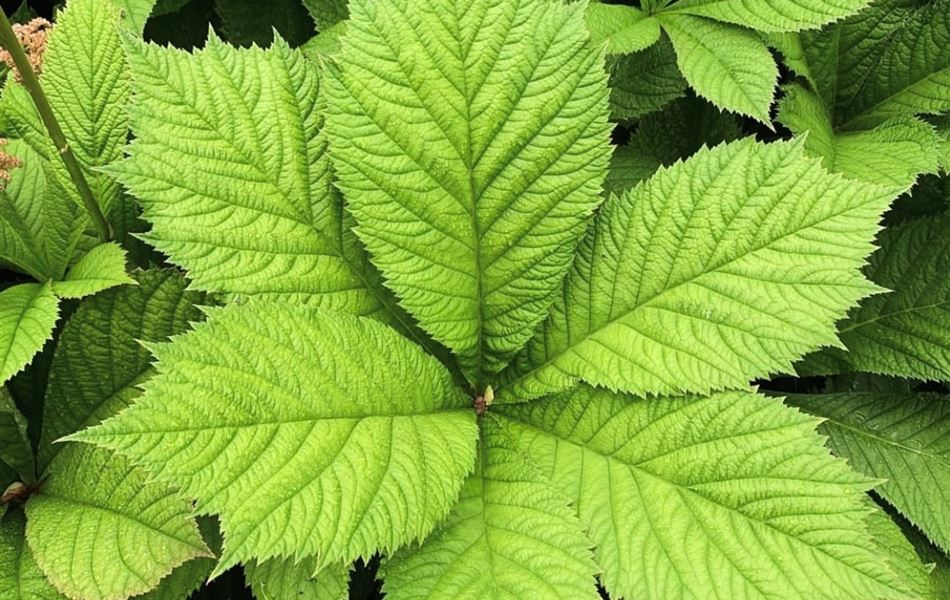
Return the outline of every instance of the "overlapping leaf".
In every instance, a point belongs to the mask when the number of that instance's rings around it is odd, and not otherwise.
[[[601,579],[613,597],[644,598],[818,598],[855,599],[904,597],[902,586],[879,555],[863,521],[866,514],[863,492],[871,483],[831,457],[814,431],[818,421],[780,403],[745,392],[724,393],[705,398],[638,399],[582,387],[549,399],[498,408],[498,418],[512,429],[512,437],[573,501],[596,546],[595,558],[603,571]]]
[[[47,580],[37,565],[25,540],[25,518],[21,511],[12,511],[0,517],[0,600],[66,600]]]
[[[950,216],[932,216],[889,227],[879,237],[880,249],[874,253],[866,270],[868,277],[879,286],[894,291],[865,299],[839,326],[839,336],[846,349],[829,348],[808,357],[797,369],[802,374],[825,374],[855,370],[913,378],[950,381],[950,238],[947,234],[950,223]]]
[[[597,570],[591,557],[589,542],[567,502],[522,452],[518,450],[510,432],[493,419],[481,422],[482,441],[476,470],[463,487],[459,501],[445,523],[418,548],[408,548],[395,555],[384,567],[387,598],[394,600],[436,598],[483,600],[514,600],[527,597],[548,600],[597,598],[593,576]]]
[[[143,216],[152,226],[148,239],[174,263],[185,268],[197,289],[236,294],[255,294],[282,298],[290,302],[307,302],[359,314],[381,314],[388,301],[345,223],[339,197],[332,191],[322,112],[317,107],[320,85],[317,67],[279,38],[270,49],[234,49],[212,36],[205,48],[194,53],[142,43],[127,45],[134,83],[131,125],[136,137],[129,150],[130,157],[113,170],[143,205]]]
[[[74,444],[60,451],[41,493],[32,496],[26,506],[27,522],[26,535],[35,559],[51,582],[70,597],[88,600],[121,600],[152,589],[177,566],[192,558],[209,555],[192,515],[191,504],[166,485],[150,482],[147,471],[131,466],[128,461],[104,449]]]
[[[307,563],[295,564],[290,560],[273,559],[260,564],[251,563],[245,566],[246,579],[257,600],[345,600],[350,596],[347,584],[349,576],[349,567],[337,565],[328,567],[315,576]]]
[[[433,337],[455,351],[472,382],[502,368],[542,319],[566,271],[589,216],[600,200],[599,189],[609,155],[606,91],[602,52],[588,43],[581,3],[566,5],[550,0],[512,2],[443,0],[429,2],[353,0],[341,51],[335,56],[339,69],[329,91],[329,123],[336,169],[362,239],[403,305]]]
[[[212,312],[212,318],[173,343],[156,347],[159,374],[145,383],[146,394],[119,415],[73,437],[116,449],[149,468],[160,479],[178,484],[188,496],[197,498],[199,512],[220,515],[225,543],[217,574],[240,561],[316,556],[315,569],[396,548],[428,533],[448,512],[474,462],[476,429],[470,400],[454,388],[450,375],[438,362],[388,328],[376,322],[339,313],[291,307],[262,301]]]
[[[811,349],[837,343],[834,325],[856,302],[876,289],[858,271],[871,249],[879,217],[897,191],[847,180],[824,171],[815,159],[804,158],[800,144],[779,143],[763,146],[748,139],[701,151],[687,161],[662,170],[630,192],[610,200],[599,212],[546,323],[503,377],[505,400],[533,398],[571,385],[578,380],[640,394],[711,390],[744,385],[750,379],[778,372],[790,372],[792,362]]]
[[[829,444],[837,455],[846,457],[856,470],[883,480],[876,489],[945,551],[950,545],[950,516],[946,509],[950,501],[950,401],[947,397],[929,394],[856,393],[848,393],[790,397],[790,402],[826,420],[821,430],[829,436]]]
[[[54,295],[50,284],[27,283],[15,285],[0,292],[0,382],[5,382],[27,365],[50,337],[59,315],[58,301]]]

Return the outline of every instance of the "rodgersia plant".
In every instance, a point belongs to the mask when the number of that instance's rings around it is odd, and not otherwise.
[[[376,558],[386,598],[869,599],[939,598],[948,592],[950,453],[950,246],[945,169],[950,165],[950,1],[686,0],[617,5],[551,0],[361,0],[305,3],[321,32],[299,50],[277,35],[267,47],[236,47],[212,32],[203,48],[189,51],[140,39],[152,3],[70,0],[51,33],[40,82],[118,242],[93,242],[81,200],[24,86],[8,77],[0,107],[15,166],[0,199],[0,259],[29,279],[0,291],[0,372],[7,381],[0,413],[0,467],[8,512],[0,522],[0,600],[180,598],[239,567],[257,599],[345,598],[351,564]],[[254,8],[240,3],[218,7],[227,39],[254,40]],[[776,56],[788,67],[772,122],[778,72]]]

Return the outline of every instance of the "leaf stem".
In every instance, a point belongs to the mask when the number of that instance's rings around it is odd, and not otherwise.
[[[92,219],[100,239],[105,243],[112,238],[111,228],[93,194],[80,165],[71,150],[65,136],[54,114],[51,106],[30,64],[25,51],[19,41],[7,17],[5,10],[0,9],[0,42],[8,50],[20,74],[24,86],[30,94],[40,116],[78,192],[87,211]]]

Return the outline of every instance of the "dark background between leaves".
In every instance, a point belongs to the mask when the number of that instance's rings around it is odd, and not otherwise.
[[[292,45],[300,45],[317,33],[314,24],[299,0],[158,0],[155,11],[146,24],[144,35],[150,41],[185,48],[202,46],[211,27],[224,39],[237,45],[270,44],[274,28]],[[251,600],[252,596],[246,587],[241,569],[235,567],[191,596],[190,600]],[[368,565],[360,563],[354,569],[350,585],[350,600],[373,600],[381,598],[380,584],[375,578],[379,559],[373,559]],[[34,16],[42,16],[51,19],[55,10],[63,2],[52,0],[0,0],[5,11],[15,21],[25,21]],[[48,347],[34,363],[33,378],[17,377],[11,384],[29,389],[41,414],[45,382],[42,364],[48,365],[52,348]],[[825,384],[821,378],[803,379],[782,378],[760,383],[763,388],[783,392],[814,392]],[[747,118],[742,124],[746,133],[766,142],[789,136],[778,124],[775,132]],[[637,123],[623,123],[615,127],[612,140],[618,144],[625,144]],[[0,269],[0,290],[26,280],[22,275]],[[609,3],[639,5],[636,0],[608,1]],[[789,73],[783,69],[781,84],[789,79]],[[64,318],[76,307],[64,306]],[[33,414],[30,421],[39,422],[40,414]]]

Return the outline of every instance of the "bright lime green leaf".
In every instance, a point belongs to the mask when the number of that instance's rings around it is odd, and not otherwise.
[[[291,560],[272,559],[259,565],[252,562],[245,566],[246,578],[256,600],[346,600],[349,596],[348,589],[349,567],[345,565],[331,565],[314,576],[311,569],[304,563],[295,565]]]
[[[676,55],[668,38],[664,35],[658,43],[642,51],[620,56],[609,57],[607,63],[609,75],[610,99],[609,97],[611,119],[619,121],[637,119],[661,109],[686,93],[687,85],[676,64]]]
[[[476,470],[463,487],[459,501],[445,523],[420,546],[401,550],[383,566],[386,597],[392,600],[451,598],[458,600],[515,600],[526,597],[538,600],[597,599],[594,576],[597,570],[591,556],[591,544],[566,500],[518,450],[510,432],[495,420],[482,421],[480,455]]]
[[[102,291],[116,286],[136,283],[127,273],[125,268],[126,258],[125,250],[116,243],[106,243],[95,247],[80,258],[70,269],[63,280],[53,282],[53,289],[57,296],[64,298],[80,298],[98,293]]]
[[[908,597],[917,598],[921,600],[939,600],[930,577],[930,568],[924,564],[914,547],[891,517],[882,510],[875,508],[866,520],[869,531],[880,551],[884,553],[888,563],[908,593]]]
[[[833,459],[814,430],[819,421],[772,400],[746,392],[725,393],[706,398],[637,399],[583,387],[550,399],[498,408],[496,414],[512,429],[512,437],[572,500],[595,543],[595,558],[604,571],[601,580],[613,597],[726,599],[743,598],[781,598],[785,600],[895,598],[897,582],[878,555],[863,522],[866,512],[863,493],[870,481],[848,469],[844,461]]]
[[[317,556],[316,568],[392,550],[428,533],[448,512],[474,460],[476,430],[471,400],[455,389],[449,373],[437,361],[384,325],[344,314],[261,301],[210,312],[213,317],[173,343],[155,347],[159,374],[144,384],[145,395],[119,415],[73,437],[113,448],[146,465],[157,478],[179,485],[189,497],[197,498],[201,514],[219,514],[226,541],[217,573],[239,562],[285,557]]]
[[[811,349],[837,343],[834,324],[860,299],[876,290],[858,271],[870,252],[879,217],[898,191],[832,175],[823,170],[817,160],[805,157],[800,143],[759,144],[750,138],[698,152],[693,158],[661,171],[629,192],[605,203],[581,248],[552,314],[503,378],[505,399],[530,398],[568,387],[578,380],[639,394],[713,390],[745,385],[750,379],[792,370],[792,362]]]
[[[816,28],[854,14],[865,8],[872,0],[683,0],[673,5],[672,10],[710,18],[759,30],[765,32],[785,32]]]
[[[950,381],[950,235],[950,216],[933,216],[890,227],[879,235],[880,249],[872,255],[866,273],[871,280],[882,287],[894,291],[865,299],[839,326],[839,336],[847,351],[840,349],[828,349],[807,358],[799,368],[800,373],[834,373],[843,370],[865,371],[910,378]]]
[[[778,69],[766,45],[757,35],[740,27],[716,23],[707,19],[683,14],[661,14],[657,16],[673,44],[677,57],[677,63],[683,75],[696,92],[721,108],[752,117],[766,124],[770,124],[769,111],[778,77]]]
[[[660,28],[657,19],[633,7],[617,5],[610,5],[593,2],[588,5],[586,15],[587,23],[593,45],[606,44],[608,54],[621,54],[640,51],[656,43],[660,37]]]
[[[808,153],[821,159],[827,169],[852,177],[884,185],[910,187],[922,173],[937,173],[939,166],[938,139],[932,126],[915,117],[899,117],[885,122],[870,130],[837,132],[833,130],[831,117],[818,94],[798,85],[786,88],[786,93],[779,105],[779,120],[797,135],[808,133],[804,144]]]
[[[191,504],[164,484],[152,483],[144,470],[131,466],[127,460],[104,449],[75,444],[63,449],[51,464],[41,493],[31,497],[27,504],[27,539],[38,564],[53,584],[67,595],[88,600],[120,600],[152,589],[177,566],[192,558],[209,555],[192,515]]]
[[[836,454],[847,458],[853,467],[869,476],[885,480],[876,488],[879,493],[926,533],[931,539],[945,550],[950,547],[950,513],[946,509],[950,502],[950,397],[922,394],[855,393],[789,397],[790,402],[826,420],[821,429],[829,438],[829,444]]]
[[[91,426],[127,407],[140,393],[139,386],[152,374],[151,355],[140,342],[161,342],[188,329],[190,323],[202,320],[202,315],[195,305],[203,300],[202,294],[185,291],[187,283],[181,275],[171,270],[154,270],[136,274],[138,286],[129,286],[109,291],[83,303],[67,323],[59,337],[50,371],[43,416],[43,425],[38,453],[41,471],[64,445],[52,442],[85,427]]]
[[[742,134],[738,121],[733,115],[721,112],[709,103],[697,98],[686,98],[675,102],[642,122],[627,144],[616,148],[612,157],[604,187],[606,191],[620,194],[653,175],[662,166],[670,166],[678,160],[687,158],[704,146],[712,146],[739,138]]]
[[[115,5],[119,6],[122,11],[122,22],[134,33],[141,35],[144,29],[146,22],[157,0],[111,0]],[[73,2],[76,0],[69,0]]]
[[[21,511],[10,511],[0,518],[0,600],[67,600],[47,580],[37,565],[27,544],[24,533],[26,521]]]
[[[28,364],[51,336],[59,314],[58,302],[52,291],[51,284],[28,283],[16,285],[0,292],[0,383],[5,382]]]
[[[0,461],[15,470],[19,475],[21,480],[32,481],[35,474],[34,456],[32,448],[27,436],[27,421],[17,408],[9,392],[5,386],[0,386]]]
[[[302,0],[303,5],[307,8],[316,23],[319,30],[324,31],[348,18],[348,0]]]
[[[121,9],[109,0],[70,0],[50,34],[48,47],[44,55],[41,82],[73,153],[83,167],[94,196],[115,226],[119,235],[126,233],[119,225],[126,223],[132,207],[113,178],[97,169],[121,158],[128,135],[127,107],[130,90],[129,75],[120,40],[119,24]],[[59,194],[68,194],[81,207],[81,200],[26,91],[21,85],[10,83],[4,91],[2,110],[7,126],[48,160],[53,185]],[[86,220],[84,212],[78,212],[80,225]]]
[[[610,154],[606,78],[601,51],[590,45],[580,4],[564,5],[552,0],[513,2],[474,0],[461,6],[454,0],[353,0],[342,50],[335,57],[340,69],[329,87],[329,127],[336,169],[350,209],[358,224],[357,232],[403,305],[433,337],[455,352],[473,382],[502,368],[542,320],[567,269],[593,209],[600,203],[600,186]]]
[[[2,148],[5,152],[20,159],[22,165],[12,170],[10,180],[0,192],[0,263],[7,263],[38,280],[58,279],[63,275],[81,231],[81,226],[77,227],[78,208],[74,203],[60,195],[56,195],[48,185],[44,166],[46,161],[27,144],[20,140],[11,140]]]
[[[271,49],[234,49],[212,36],[205,49],[191,53],[136,42],[128,47],[136,93],[131,108],[135,139],[130,148],[130,158],[114,169],[143,206],[143,217],[153,226],[148,239],[174,263],[186,269],[196,289],[237,294],[259,294],[297,302],[302,301],[358,314],[379,314],[389,299],[350,231],[338,195],[333,192],[321,111],[315,109],[320,88],[317,67],[279,39]]]

